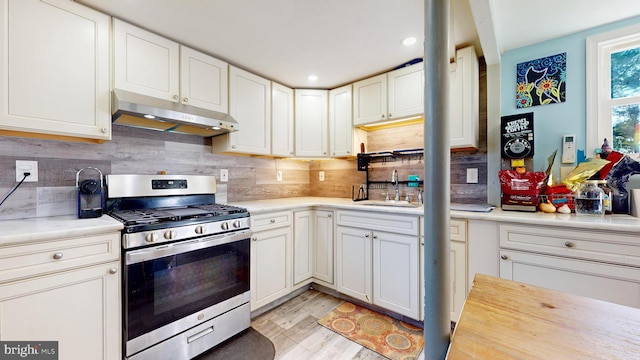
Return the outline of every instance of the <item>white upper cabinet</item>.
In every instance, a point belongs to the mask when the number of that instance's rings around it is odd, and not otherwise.
[[[272,106],[271,123],[272,127],[271,150],[271,154],[275,156],[290,157],[294,155],[294,90],[277,83],[272,82]]]
[[[228,109],[228,64],[205,54],[181,45],[175,42],[117,19],[114,19],[114,87],[120,89],[211,110],[227,113]]]
[[[450,105],[449,111],[450,146],[453,149],[465,149],[478,148],[479,136],[479,66],[474,47],[471,46],[457,51],[456,56],[456,62],[450,65],[450,97],[449,101]]]
[[[101,142],[111,139],[110,87],[110,56],[109,51],[110,17],[69,0],[2,0],[0,11],[0,38],[2,42],[0,56],[0,135],[11,135],[73,141]]]
[[[423,69],[424,65],[423,62],[392,71],[387,74],[388,88],[388,113],[387,118],[392,119],[421,115],[424,111],[424,82]]]
[[[213,152],[226,152],[265,155],[271,155],[271,81],[258,76],[233,66],[229,66],[229,113],[239,124],[239,130],[228,134],[212,137]]]
[[[361,125],[387,120],[387,75],[383,74],[353,83],[353,91],[354,95],[353,104],[353,119],[354,125]]]
[[[424,91],[423,62],[399,69],[383,74],[359,81],[353,84],[354,99],[353,103],[354,125],[362,125],[413,116],[421,115],[424,111]]]
[[[114,18],[114,87],[120,89],[172,101],[179,101],[179,44],[155,34]]]
[[[295,155],[299,157],[324,157],[328,156],[328,90],[317,90],[295,89],[295,132],[296,136],[295,147]]]
[[[342,87],[335,89],[329,91],[329,127],[330,155],[335,157],[354,156],[353,141],[353,131],[352,98],[352,85],[347,85]]]
[[[184,46],[180,46],[180,78],[181,102],[185,104],[224,113],[228,113],[228,64],[225,62]]]

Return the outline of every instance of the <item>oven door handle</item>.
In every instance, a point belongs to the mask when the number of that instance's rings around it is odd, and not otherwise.
[[[206,248],[233,242],[250,238],[253,234],[251,230],[244,230],[231,233],[204,237],[200,238],[182,241],[170,244],[163,245],[142,249],[125,252],[125,265],[129,265],[150,260]]]

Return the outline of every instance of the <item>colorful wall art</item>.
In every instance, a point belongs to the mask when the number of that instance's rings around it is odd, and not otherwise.
[[[559,54],[517,64],[517,70],[516,79],[517,83],[516,92],[516,107],[521,108],[565,102],[566,98],[566,52]]]

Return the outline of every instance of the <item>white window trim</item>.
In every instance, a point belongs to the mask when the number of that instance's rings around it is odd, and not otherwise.
[[[624,105],[629,99],[610,99],[610,53],[615,52],[628,47],[629,43],[636,42],[640,43],[640,24],[592,36],[586,39],[586,111],[587,115],[586,132],[586,157],[594,156],[593,150],[601,147],[603,139],[607,138],[612,144],[612,131],[611,110],[613,106]]]

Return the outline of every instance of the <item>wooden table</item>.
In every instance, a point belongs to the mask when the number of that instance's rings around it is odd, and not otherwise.
[[[474,279],[474,283],[455,329],[447,356],[449,360],[466,359],[552,359],[640,359],[640,309],[620,305],[551,290],[535,286],[478,274]]]

